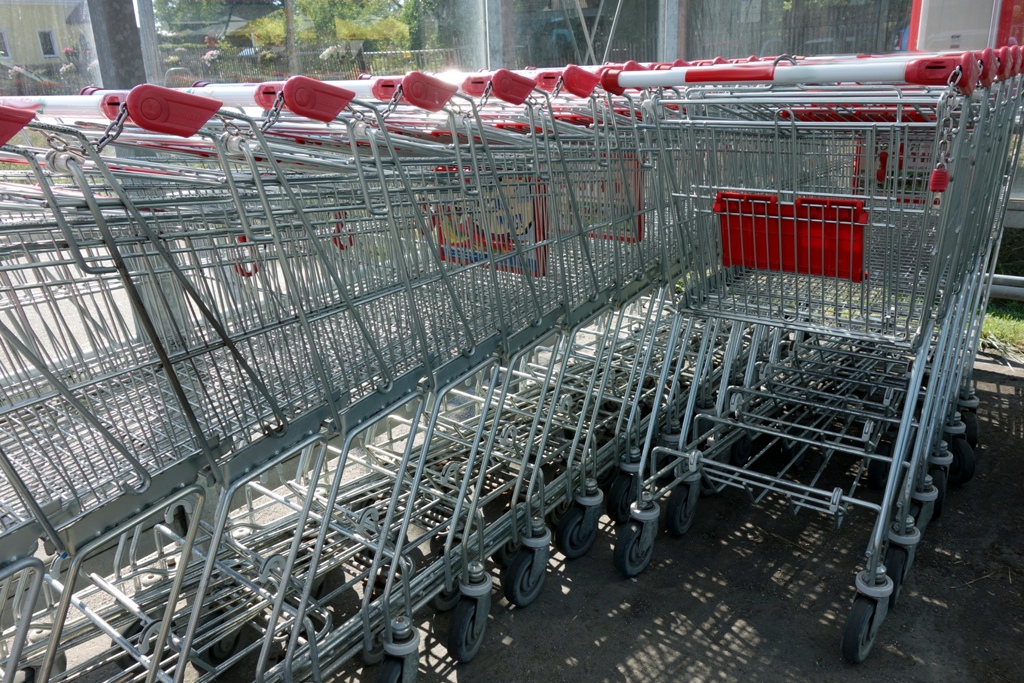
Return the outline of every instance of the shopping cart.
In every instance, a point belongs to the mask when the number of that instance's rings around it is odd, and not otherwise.
[[[940,494],[926,464],[963,469],[972,461],[949,401],[956,395],[969,310],[976,310],[978,273],[983,270],[1002,191],[1015,105],[1002,106],[1012,86],[995,85],[999,63],[993,52],[870,62],[860,72],[856,63],[730,65],[657,72],[606,71],[610,87],[774,82],[774,88],[694,86],[678,94],[656,95],[648,108],[662,162],[679,172],[668,176],[690,247],[679,305],[690,314],[709,318],[709,330],[728,320],[730,338],[717,359],[711,339],[705,336],[674,447],[659,447],[650,429],[641,464],[643,484],[616,544],[616,565],[629,576],[641,572],[651,559],[660,499],[667,496],[668,529],[681,534],[692,522],[701,478],[708,490],[729,486],[745,489],[753,500],[781,496],[796,511],[813,508],[841,521],[854,510],[866,510],[875,520],[865,568],[856,579],[858,595],[843,634],[843,655],[857,663],[867,656],[888,607],[894,603],[921,534]],[[788,89],[778,84],[857,81],[865,85]],[[954,443],[952,457],[936,451],[940,435]],[[677,402],[666,378],[662,391]],[[679,334],[675,348],[686,348],[686,336]]]

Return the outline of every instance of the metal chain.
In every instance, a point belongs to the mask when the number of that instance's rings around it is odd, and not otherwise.
[[[380,116],[384,119],[388,118],[396,109],[403,95],[403,89],[401,83],[396,89],[391,99]]]
[[[277,123],[283,110],[285,102],[283,91],[279,91],[276,97],[273,106],[268,112],[266,118],[260,127],[260,131],[264,133],[272,126]]]
[[[118,138],[123,131],[126,122],[128,118],[128,111],[126,103],[122,103],[115,118],[110,123],[100,138],[94,143],[97,152],[101,151],[109,144]]]
[[[962,75],[959,66],[950,75],[948,82],[948,89],[939,97],[938,109],[941,114],[939,122],[939,140],[937,146],[937,158],[936,169],[941,169],[947,167],[954,129],[952,117],[950,110],[950,101],[955,95],[955,87],[959,82]]]
[[[51,149],[57,152],[68,152],[72,150],[67,140],[54,133],[44,131],[44,134]]]

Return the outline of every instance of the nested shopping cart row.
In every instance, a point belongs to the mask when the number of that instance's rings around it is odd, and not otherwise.
[[[903,83],[786,87],[801,69],[857,69],[841,62],[733,66],[654,73],[608,72],[613,85],[694,86],[650,99],[658,144],[677,172],[668,176],[687,244],[680,306],[685,315],[706,319],[694,380],[686,385],[665,376],[658,393],[686,408],[668,427],[676,437],[671,444],[651,425],[640,464],[631,470],[630,521],[618,533],[615,557],[618,568],[630,577],[644,570],[651,559],[662,507],[672,533],[683,534],[693,522],[700,494],[735,486],[756,502],[773,497],[797,512],[810,509],[833,517],[838,525],[851,514],[866,514],[873,524],[865,567],[856,577],[857,596],[841,637],[844,657],[856,663],[867,657],[887,610],[895,604],[924,530],[943,510],[946,484],[969,481],[975,457],[960,410],[977,406],[964,379],[969,375],[1006,200],[1019,152],[1019,55],[1008,49],[939,57],[957,65],[936,88]],[[883,72],[904,67],[897,57],[868,62],[863,81],[875,66]],[[669,347],[687,349],[693,340],[682,333]],[[715,336],[720,328],[728,332],[724,347]]]
[[[383,630],[389,646],[408,656],[401,623],[435,593],[480,597],[483,558],[510,543],[540,549],[544,514],[581,491],[593,498],[592,476],[609,467],[614,438],[598,447],[593,435],[634,403],[627,392],[645,378],[637,371],[597,383],[624,352],[644,358],[644,339],[617,353],[611,319],[586,337],[600,358],[572,346],[582,324],[672,278],[674,253],[656,176],[636,159],[636,119],[619,116],[616,129],[565,124],[548,101],[444,111],[438,119],[406,106],[343,102],[323,124],[281,115],[259,122],[200,100],[142,86],[128,96],[124,109],[139,126],[65,126],[60,123],[29,123],[27,144],[5,147],[5,349],[11,379],[3,415],[7,553],[30,556],[40,532],[57,553],[22,661],[8,663],[5,672],[29,668],[44,679],[84,677],[104,661],[148,680],[182,677],[186,658],[212,677],[257,650],[259,672],[307,670],[315,679],[359,650],[378,653]],[[524,552],[513,564],[510,592],[539,584],[547,554]],[[198,114],[189,129],[144,123],[153,102]],[[513,373],[517,384],[500,392],[531,421],[497,420],[494,392]],[[105,636],[112,644],[99,659],[68,660],[67,650]],[[563,368],[546,374],[536,396],[519,395],[541,363],[536,354]],[[452,636],[455,656],[468,660],[480,635],[472,630]],[[360,593],[355,610],[330,612],[322,599]],[[82,568],[116,548],[108,578]],[[193,483],[198,473],[214,484],[215,501]],[[281,487],[268,486],[267,476],[295,467]],[[506,510],[490,521],[480,511],[491,502]],[[554,429],[547,414],[574,410]],[[554,334],[554,349],[538,350],[537,342]],[[476,611],[460,608],[465,631]],[[564,444],[574,421],[581,437]],[[649,321],[653,304],[633,316]]]
[[[699,496],[730,486],[835,516],[866,512],[876,520],[842,647],[848,659],[863,660],[913,558],[920,532],[941,508],[945,479],[966,481],[974,463],[958,408],[971,408],[969,373],[1016,153],[1020,51],[976,54],[719,65],[472,75],[458,87],[420,74],[351,84],[352,90],[303,78],[252,86],[198,86],[187,93],[153,88],[38,101],[43,122],[5,108],[17,144],[3,146],[2,343],[5,377],[1,411],[5,592],[15,591],[9,614],[33,614],[4,628],[5,678],[22,668],[54,680],[109,678],[181,680],[188,660],[205,681],[245,665],[259,679],[331,677],[360,652],[387,681],[415,671],[418,639],[410,620],[428,603],[452,610],[446,641],[453,659],[469,662],[479,649],[490,604],[489,558],[499,563],[504,597],[522,607],[539,596],[552,542],[570,559],[587,553],[603,507],[619,523],[616,565],[633,576],[650,562],[662,503],[671,533],[686,533]],[[57,554],[36,600],[40,568],[29,560],[41,535]],[[75,656],[75,647],[98,641],[102,655]]]

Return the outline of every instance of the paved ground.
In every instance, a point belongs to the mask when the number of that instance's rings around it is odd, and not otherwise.
[[[606,517],[597,544],[588,556],[569,563],[555,553],[541,598],[526,609],[512,609],[501,597],[496,584],[484,648],[473,663],[455,667],[442,648],[448,617],[424,613],[419,620],[427,653],[421,657],[420,682],[589,681],[1019,681],[1024,679],[1024,463],[1020,453],[1024,437],[1024,369],[989,359],[979,364],[981,437],[976,477],[968,485],[950,491],[945,515],[928,529],[896,610],[886,619],[869,660],[860,666],[846,665],[839,653],[839,637],[853,598],[853,574],[860,568],[867,535],[867,517],[853,518],[837,532],[828,519],[802,514],[794,520],[780,505],[749,506],[739,491],[702,500],[693,529],[683,539],[660,538],[651,567],[635,580],[625,580],[612,568],[613,529]],[[373,668],[357,674],[372,681]]]

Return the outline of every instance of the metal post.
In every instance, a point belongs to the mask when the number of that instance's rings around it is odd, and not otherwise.
[[[137,5],[142,53],[147,80],[152,83],[164,84],[163,72],[160,60],[158,46],[158,38],[155,23],[155,17],[152,0],[135,0]]]
[[[146,81],[146,75],[139,31],[134,20],[135,13],[132,0],[87,0],[92,24],[97,60],[99,65],[103,88],[112,89],[127,89]]]

